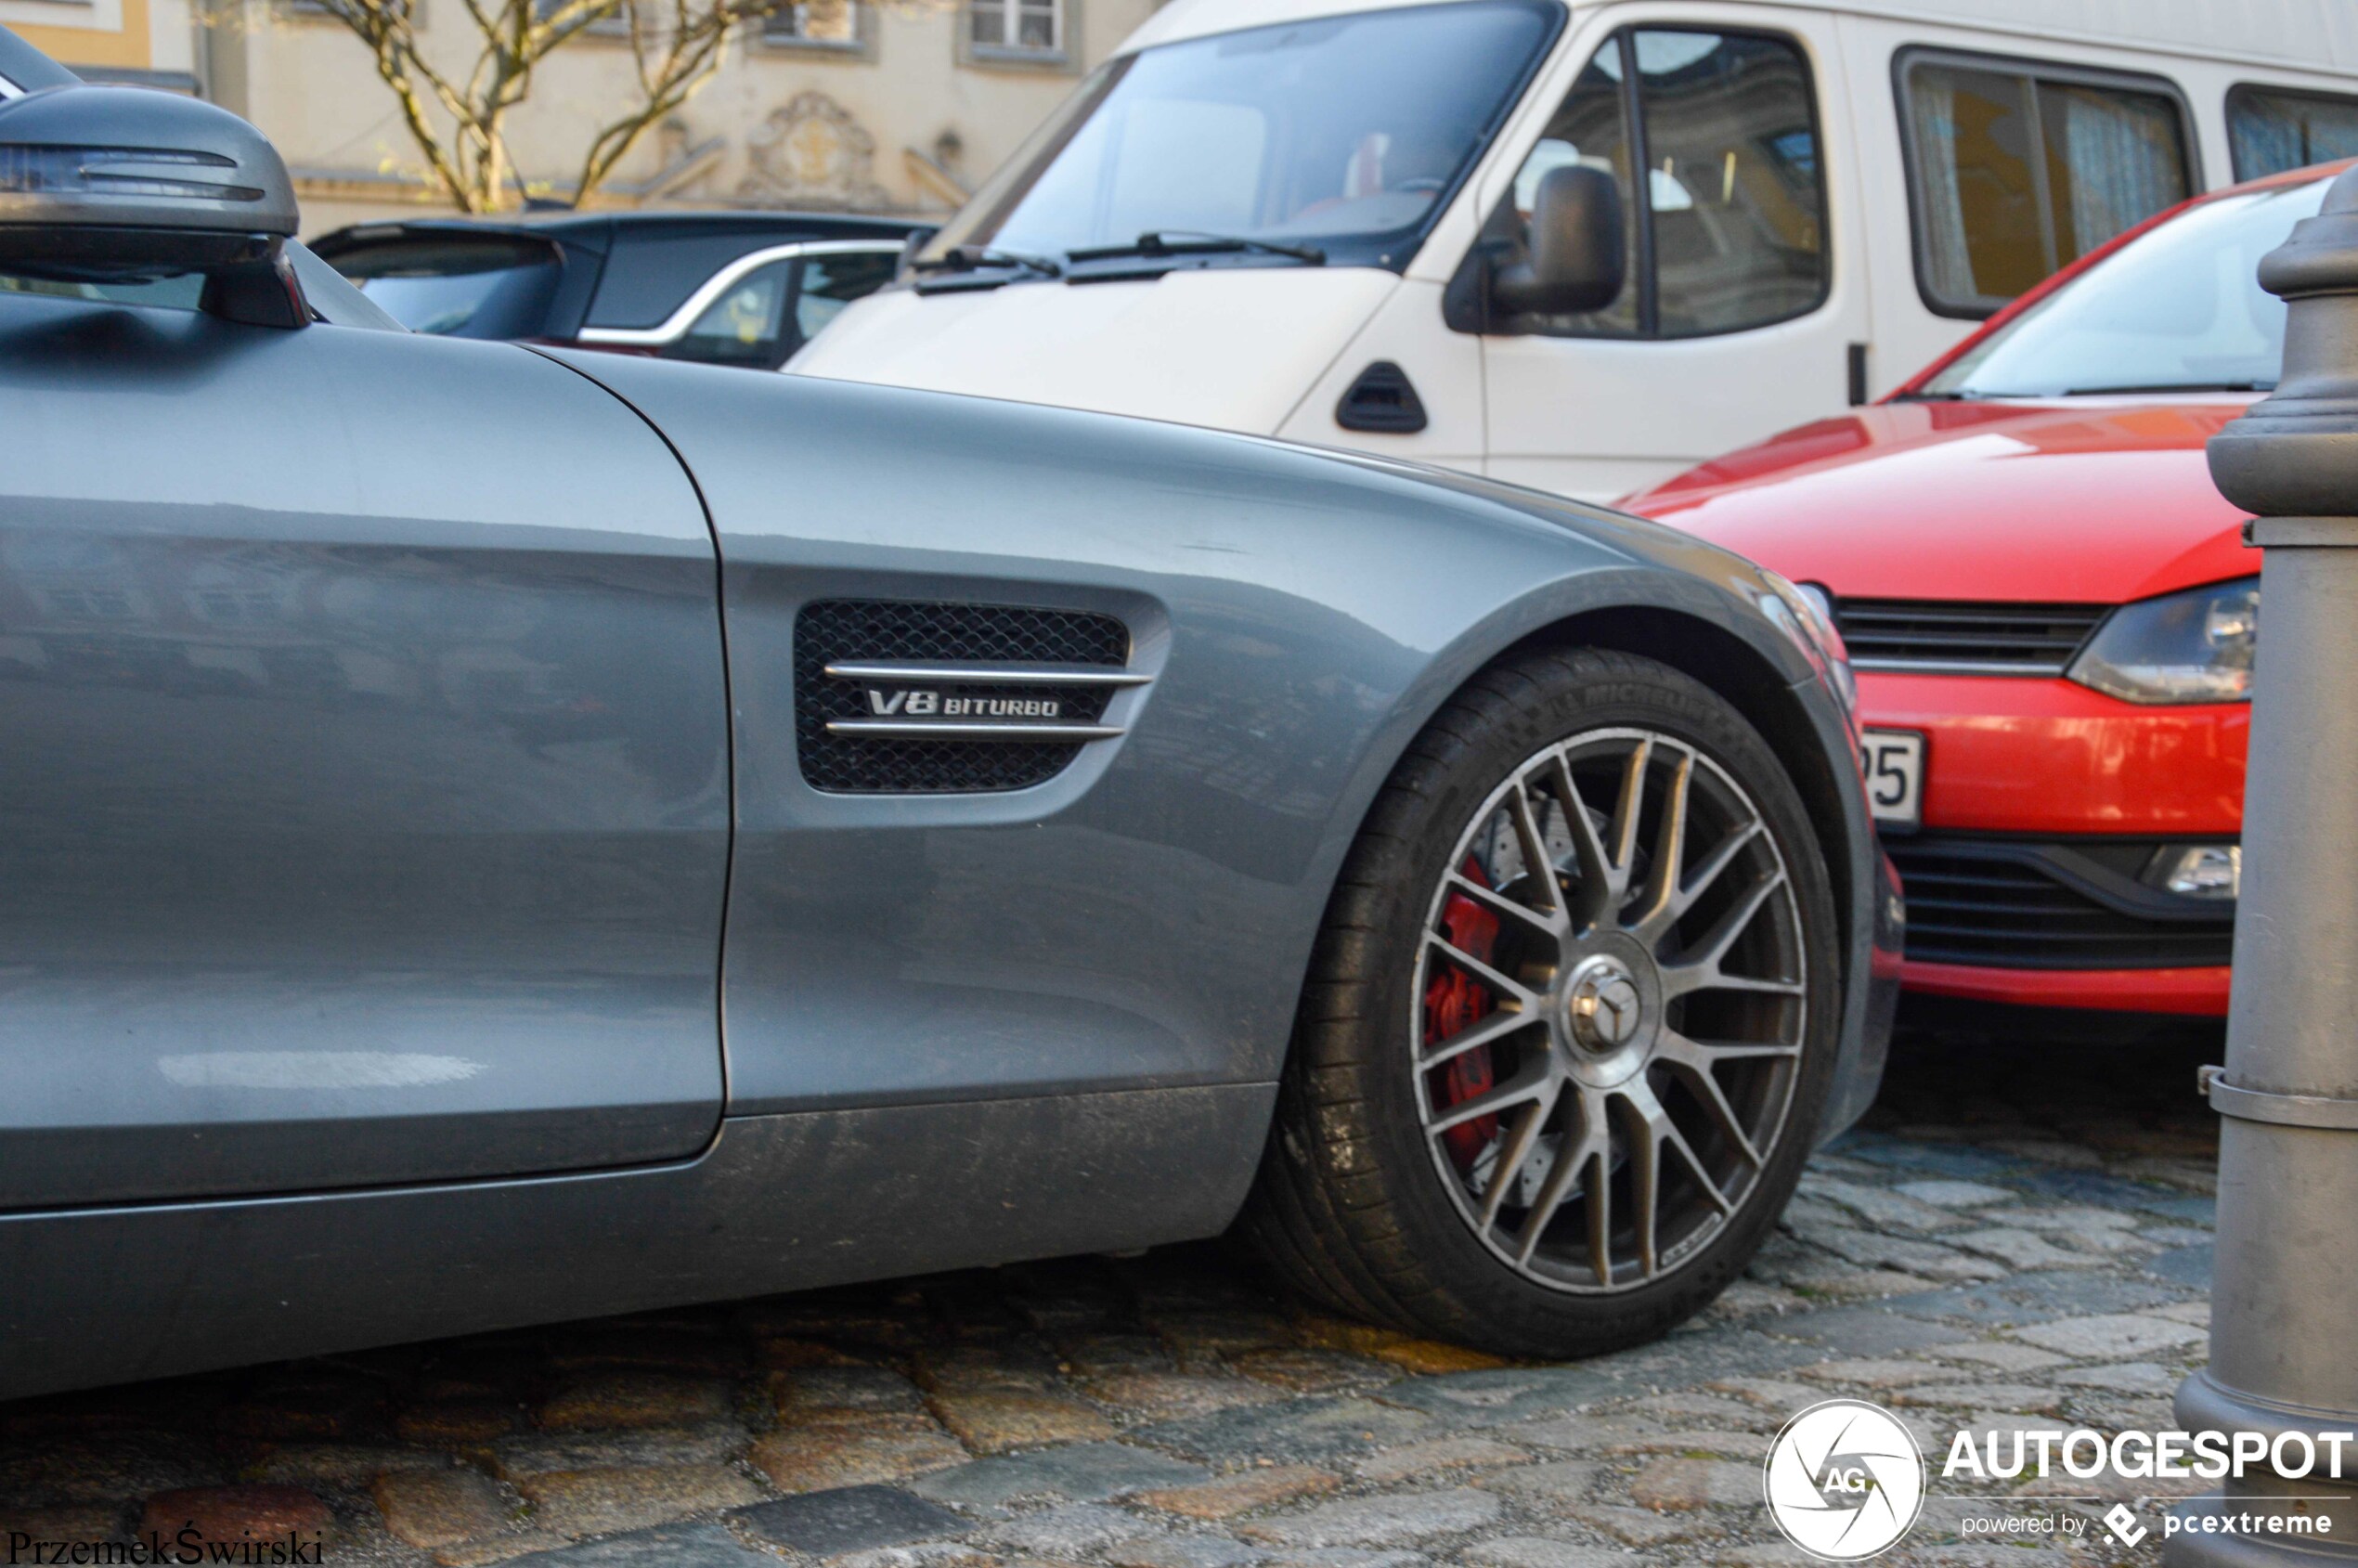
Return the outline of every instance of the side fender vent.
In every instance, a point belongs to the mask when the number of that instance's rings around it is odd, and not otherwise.
[[[1377,361],[1367,368],[1341,398],[1335,416],[1338,425],[1353,431],[1390,434],[1415,434],[1425,430],[1429,423],[1426,408],[1405,371],[1392,361]]]
[[[950,794],[1005,792],[1043,784],[1070,765],[1085,745],[1123,732],[1107,713],[1116,695],[1150,679],[1129,669],[1129,628],[1112,616],[1084,612],[979,604],[837,600],[810,603],[797,615],[794,652],[797,754],[806,783],[818,791],[849,794]]]

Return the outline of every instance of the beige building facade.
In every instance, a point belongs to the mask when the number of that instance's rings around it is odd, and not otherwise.
[[[91,80],[135,83],[185,92],[198,90],[200,58],[190,0],[0,0],[0,21],[38,48]]]
[[[846,16],[814,21],[794,6],[735,41],[720,74],[666,124],[651,132],[601,192],[601,204],[683,208],[758,207],[874,213],[937,219],[952,211],[1161,0],[860,0]],[[181,28],[177,56],[152,45],[138,64],[181,70],[203,94],[252,120],[275,141],[296,175],[307,235],[367,218],[415,214],[440,206],[394,101],[359,41],[305,0],[213,0],[210,25],[191,27],[188,0],[0,0],[0,20],[30,8],[138,11],[158,34]],[[630,98],[633,79],[627,38],[589,32],[567,44],[543,65],[510,138],[519,171],[534,188],[566,197],[591,134]],[[424,8],[421,42],[443,64],[471,58],[476,34],[457,0],[417,0]],[[437,37],[438,9],[455,23]]]

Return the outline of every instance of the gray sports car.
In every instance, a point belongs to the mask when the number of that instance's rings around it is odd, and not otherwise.
[[[402,332],[299,245],[286,171],[250,126],[201,102],[84,84],[0,33],[0,1395],[926,1270],[1243,1232],[1291,1286],[1338,1309],[1517,1354],[1581,1354],[1663,1332],[1745,1264],[1816,1145],[1853,1121],[1874,1092],[1887,1030],[1897,900],[1870,830],[1837,639],[1802,590],[1673,531],[1509,486],[1202,431],[978,400]]]

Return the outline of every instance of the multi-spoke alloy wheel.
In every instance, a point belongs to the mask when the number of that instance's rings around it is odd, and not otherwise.
[[[1431,897],[1413,997],[1419,1107],[1431,1150],[1467,1220],[1496,1255],[1534,1280],[1561,1290],[1614,1290],[1643,1284],[1693,1254],[1744,1201],[1783,1125],[1806,1030],[1807,988],[1798,905],[1780,852],[1754,802],[1715,760],[1670,734],[1611,727],[1549,745],[1517,767],[1473,815]]]
[[[1517,1354],[1594,1354],[1656,1336],[1708,1302],[1747,1263],[1797,1182],[1832,1082],[1841,997],[1840,930],[1825,861],[1802,796],[1775,752],[1731,705],[1689,675],[1626,654],[1539,653],[1477,676],[1419,734],[1370,810],[1335,889],[1307,980],[1275,1125],[1244,1227],[1282,1276],[1331,1307]]]

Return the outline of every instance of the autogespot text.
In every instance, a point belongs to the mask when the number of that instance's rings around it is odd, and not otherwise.
[[[2281,1432],[2273,1439],[2257,1432],[2125,1431],[2108,1437],[2089,1428],[1957,1432],[1943,1465],[1943,1477],[1997,1481],[2062,1472],[2085,1481],[2106,1475],[2132,1479],[2191,1477],[2210,1482],[2242,1477],[2246,1467],[2265,1464],[2272,1474],[2298,1480],[2315,1472],[2336,1478],[2358,1432]],[[2290,1511],[2165,1512],[2161,1522],[2164,1537],[2183,1534],[2326,1536],[2334,1530],[2331,1517],[2308,1511],[2299,1499],[2288,1499]],[[2002,1517],[1964,1520],[1961,1533],[1968,1535],[2053,1533],[2053,1522]],[[2105,1521],[2118,1538],[2132,1545],[2144,1536],[2123,1509]]]
[[[2190,1477],[2212,1481],[2241,1477],[2247,1466],[2263,1465],[2271,1473],[2289,1479],[2304,1479],[2313,1471],[2331,1478],[2344,1475],[2344,1454],[2358,1443],[2358,1432],[2280,1432],[2273,1440],[2260,1432],[2122,1431],[2109,1438],[2092,1429],[1958,1432],[1942,1466],[1943,1479],[2008,1480],[2028,1475],[2046,1477],[2058,1469],[2075,1478],[2089,1479],[2109,1474],[2130,1479]]]

